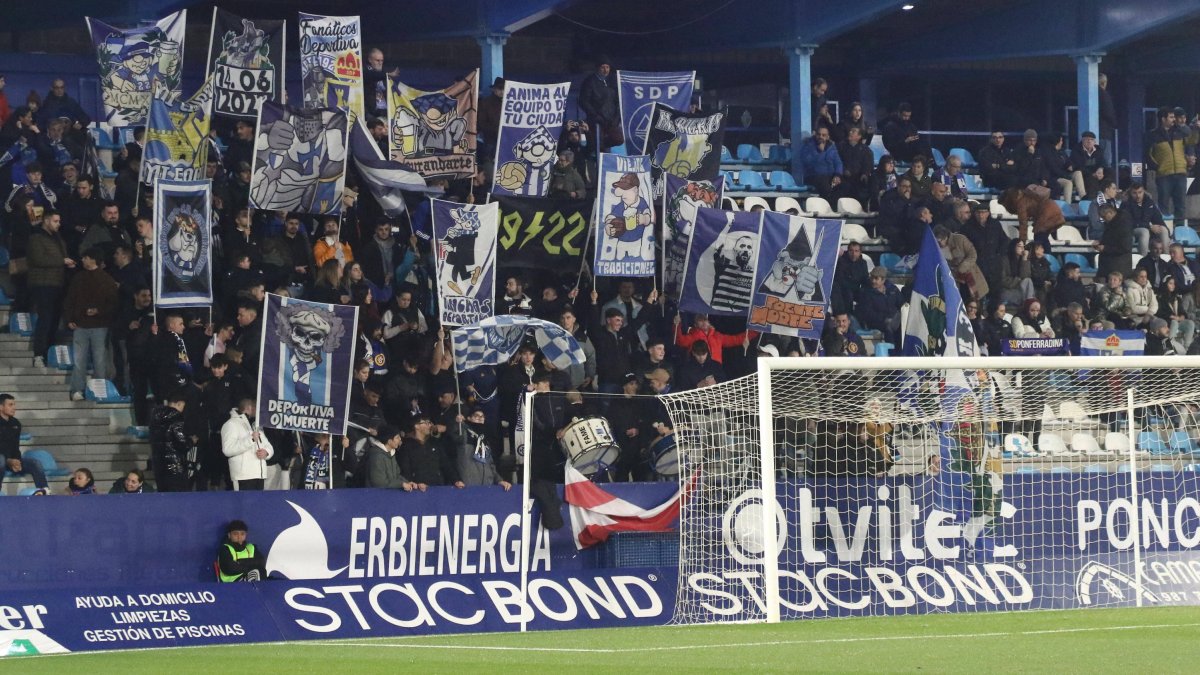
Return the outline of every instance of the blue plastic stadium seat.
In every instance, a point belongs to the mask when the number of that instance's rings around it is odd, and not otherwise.
[[[1084,199],[1077,203],[1076,206],[1081,216],[1088,216],[1090,212],[1091,207],[1093,206],[1093,201]]]
[[[874,145],[869,146],[872,151],[875,165],[877,166],[884,155],[887,154],[885,149],[882,147]]]
[[[752,164],[763,163],[764,160],[759,149],[756,145],[748,144],[739,144],[737,148],[737,158],[741,161]]]
[[[1137,449],[1148,452],[1153,455],[1161,455],[1172,454],[1171,448],[1163,440],[1159,433],[1155,431],[1142,431],[1138,433]]]
[[[1089,260],[1085,254],[1075,253],[1067,253],[1065,256],[1065,262],[1078,264],[1082,274],[1095,274],[1097,269]]]
[[[10,259],[10,255],[8,250],[6,247],[0,246],[0,267],[7,267],[9,263]]]
[[[65,371],[71,371],[74,367],[74,363],[73,345],[52,345],[47,354],[47,362],[48,367]]]
[[[104,386],[104,390],[103,395],[98,395],[92,389],[90,380],[85,392],[85,398],[90,401],[106,404],[123,403],[127,403],[131,401],[130,396],[122,396],[114,383],[108,380],[103,380]]]
[[[1196,446],[1191,439],[1187,431],[1177,429],[1172,432],[1169,440],[1171,449],[1180,454],[1194,454],[1196,450]]]
[[[31,487],[26,487],[19,490],[18,496],[32,496],[39,489],[35,486],[29,486]]]
[[[936,148],[931,148],[931,152],[933,160],[939,168],[946,165],[946,158],[940,150]]]
[[[902,258],[897,254],[889,252],[882,252],[880,256],[879,264],[892,272],[901,273],[907,273],[912,271],[902,265]]]
[[[774,164],[782,164],[787,163],[790,159],[790,148],[777,144],[775,144],[768,147],[767,162]]]
[[[59,467],[56,460],[47,450],[41,449],[32,449],[23,452],[23,457],[27,459],[33,459],[39,462],[42,466],[43,470],[47,476],[64,476],[71,473],[69,470]]]
[[[1185,225],[1177,225],[1173,230],[1173,237],[1176,242],[1187,245],[1200,245],[1200,235],[1192,227]]]
[[[734,161],[734,157],[726,146],[722,145],[721,148],[721,163],[729,163]]]
[[[1056,255],[1052,254],[1046,254],[1046,258],[1052,274],[1057,275],[1060,270],[1061,270],[1062,264]]]
[[[961,159],[963,168],[973,168],[977,166],[977,163],[971,152],[963,148],[951,148],[948,155],[958,157]]]
[[[22,312],[10,313],[8,329],[10,333],[19,335],[23,337],[28,337],[32,336],[37,319],[36,315]]]
[[[779,170],[775,170],[770,173],[770,182],[771,186],[775,191],[790,192],[797,192],[801,191],[801,186],[796,183],[793,177],[789,172]]]
[[[739,172],[739,185],[743,190],[752,191],[772,191],[772,188],[766,184],[761,174],[757,171],[749,169],[744,169]]]

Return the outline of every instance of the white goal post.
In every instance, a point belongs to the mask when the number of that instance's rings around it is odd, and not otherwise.
[[[686,492],[681,513],[680,577],[674,622],[763,621],[813,617],[1183,603],[1200,603],[1200,486],[1200,357],[1179,356],[1017,357],[762,358],[757,374],[715,386],[664,396],[678,439],[681,484]]]

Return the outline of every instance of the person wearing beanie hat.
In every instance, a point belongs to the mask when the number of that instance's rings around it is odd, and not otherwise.
[[[225,528],[226,536],[218,551],[218,580],[225,583],[243,581],[259,581],[266,577],[265,559],[252,543],[247,542],[248,527],[245,522],[237,518],[229,522]]]
[[[593,129],[601,152],[608,152],[613,146],[622,144],[624,140],[621,126],[617,92],[614,83],[609,80],[612,69],[611,59],[605,56],[596,58],[596,71],[585,78],[580,87],[578,104],[585,114],[588,122]]]
[[[415,489],[424,492],[426,486],[409,481],[401,472],[400,466],[395,456],[404,436],[399,429],[390,425],[386,425],[378,430],[378,434],[374,438],[370,438],[367,452],[366,487],[400,489],[409,492]]]
[[[1034,186],[1049,188],[1049,168],[1044,155],[1038,144],[1038,133],[1033,129],[1027,129],[1023,135],[1021,147],[1014,152],[1015,176],[1015,186],[1024,188]]]
[[[1174,355],[1178,354],[1173,343],[1170,339],[1170,326],[1164,319],[1156,317],[1149,322],[1146,332],[1146,340],[1144,354],[1149,356],[1162,355]]]

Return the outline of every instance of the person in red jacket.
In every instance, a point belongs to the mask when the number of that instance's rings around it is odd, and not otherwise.
[[[718,331],[710,324],[708,316],[704,314],[697,314],[694,319],[692,328],[685,334],[681,331],[681,317],[677,313],[674,319],[676,345],[688,350],[696,341],[703,341],[708,344],[711,359],[718,364],[722,363],[722,352],[725,347],[742,346],[747,348],[751,337],[749,330],[732,335],[722,333]]]

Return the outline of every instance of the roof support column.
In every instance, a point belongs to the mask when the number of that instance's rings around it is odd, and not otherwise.
[[[811,134],[812,124],[812,92],[811,59],[817,45],[813,44],[797,44],[787,48],[789,72],[790,141],[792,150],[792,161],[791,172],[798,182],[803,179],[803,171],[799,157],[800,144]]]
[[[1104,54],[1100,53],[1093,53],[1073,57],[1075,61],[1077,70],[1077,88],[1078,126],[1079,132],[1090,131],[1099,135],[1099,65]]]
[[[481,75],[479,85],[482,91],[488,91],[496,77],[504,77],[504,46],[509,36],[509,33],[495,33],[476,38],[477,42],[481,48]]]

